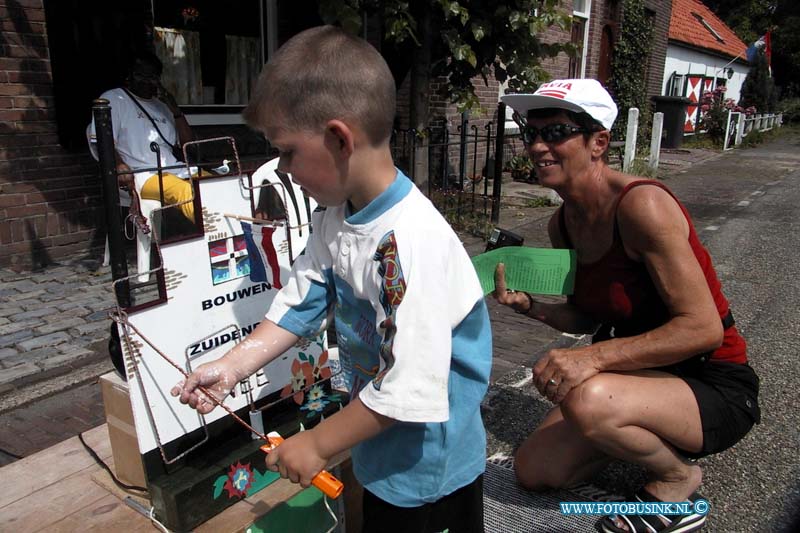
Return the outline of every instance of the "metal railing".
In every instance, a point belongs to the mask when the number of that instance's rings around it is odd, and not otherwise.
[[[396,165],[413,179],[427,182],[427,195],[447,220],[457,228],[469,231],[477,235],[489,236],[492,224],[498,224],[506,139],[504,128],[497,130],[498,116],[501,124],[505,125],[505,105],[501,103],[494,121],[482,119],[471,122],[467,113],[462,114],[457,125],[453,126],[445,120],[439,120],[423,131],[411,129],[396,129],[393,133],[391,146]],[[427,172],[423,180],[414,175],[420,161]]]

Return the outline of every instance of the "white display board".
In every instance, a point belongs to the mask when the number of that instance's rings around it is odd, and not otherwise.
[[[272,279],[279,269],[266,265],[267,281],[250,281],[251,256],[246,247],[242,220],[233,217],[253,218],[264,188],[249,189],[250,184],[246,177],[229,176],[199,179],[204,235],[161,246],[167,300],[142,310],[129,312],[128,321],[141,335],[128,328],[131,350],[119,326],[140,451],[142,455],[202,427],[201,416],[169,394],[170,389],[183,378],[180,373],[155,351],[154,346],[187,371],[203,363],[219,358],[249,334],[263,318],[277,291],[278,280]],[[276,254],[282,283],[287,281],[291,265],[290,254],[296,258],[304,248],[310,231],[309,218],[316,204],[304,197],[300,189],[287,180],[288,189],[275,171],[277,159],[265,164],[253,175],[252,183],[255,187],[265,181],[273,185],[285,208],[287,220],[271,234],[271,242]],[[325,362],[326,339],[323,332],[318,338],[302,342],[238,387],[236,396],[227,398],[224,404],[234,410],[248,406],[250,402],[280,391],[282,396],[291,396],[302,383],[293,378],[292,367],[297,368],[299,359]],[[208,424],[229,414],[218,407],[204,419]]]

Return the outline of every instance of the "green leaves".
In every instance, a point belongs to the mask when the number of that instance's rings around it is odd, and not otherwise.
[[[613,130],[614,138],[625,135],[628,109],[635,106],[644,113],[648,106],[645,71],[651,46],[652,26],[647,17],[643,0],[622,0],[623,19],[620,28],[619,40],[615,43],[611,67],[612,73],[609,85],[620,111]]]
[[[472,80],[477,76],[487,77],[493,68],[498,81],[507,82],[512,91],[532,91],[551,77],[540,65],[542,58],[556,57],[559,53],[575,54],[575,47],[569,44],[543,43],[539,39],[550,26],[568,30],[572,23],[571,10],[564,9],[559,0],[496,0],[491,2],[471,0],[426,0],[412,3],[396,0],[321,0],[319,4],[320,14],[327,23],[340,23],[348,32],[353,28],[360,28],[364,15],[380,18],[384,29],[384,39],[407,53],[409,41],[416,47],[420,46],[420,37],[417,33],[418,23],[424,17],[430,22],[432,45],[429,71],[431,76],[443,76],[447,81],[443,89],[450,100],[458,104],[459,110],[474,109],[480,105]]]
[[[362,19],[359,10],[359,3],[357,0],[351,3],[345,2],[326,1],[320,2],[318,10],[321,17],[326,24],[332,24],[337,23],[349,33],[353,34],[357,34],[361,31]]]

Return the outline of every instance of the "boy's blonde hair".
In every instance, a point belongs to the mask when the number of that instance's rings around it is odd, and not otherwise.
[[[282,130],[318,131],[328,120],[337,119],[355,122],[366,134],[373,145],[385,144],[390,138],[395,114],[396,90],[392,74],[383,58],[372,45],[333,26],[321,26],[306,30],[294,36],[282,46],[264,67],[249,103],[243,114],[245,119],[252,127],[263,130],[267,125]]]

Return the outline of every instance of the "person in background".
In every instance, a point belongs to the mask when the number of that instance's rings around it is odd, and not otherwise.
[[[155,54],[139,51],[130,64],[124,86],[104,92],[100,97],[110,102],[117,169],[120,187],[139,194],[141,198],[161,201],[162,195],[166,204],[182,204],[177,207],[187,220],[194,221],[194,211],[189,171],[177,156],[183,144],[193,139],[191,128],[172,95],[161,84],[162,63]],[[158,174],[154,171],[135,183],[134,175],[138,169],[154,169],[157,165],[156,154],[150,148],[151,142],[156,142],[160,149],[160,166],[165,167],[181,167],[168,169],[162,173],[163,192],[159,184]],[[91,153],[97,159],[95,123],[93,119],[86,131]]]
[[[221,401],[238,381],[260,369],[303,338],[324,330],[329,313],[335,317],[339,354],[350,388],[350,403],[315,427],[292,436],[268,455],[267,466],[306,487],[335,454],[350,448],[355,475],[363,487],[364,532],[483,532],[483,473],[485,468],[486,436],[479,409],[490,376],[492,349],[488,312],[478,278],[459,239],[441,215],[404,174],[395,167],[389,145],[395,113],[396,87],[386,62],[372,45],[333,26],[308,29],[287,41],[265,67],[244,117],[263,133],[280,153],[279,169],[326,209],[313,213],[313,230],[304,253],[295,260],[289,279],[254,332],[220,359],[201,366],[171,392],[203,414],[216,405],[196,388],[202,384]]]
[[[738,442],[759,420],[758,377],[748,364],[745,339],[739,334],[707,250],[701,245],[688,212],[663,183],[617,172],[609,167],[605,157],[618,108],[604,88],[594,79],[545,82],[534,94],[505,95],[501,100],[511,107],[541,185],[554,189],[565,200],[547,226],[553,248],[572,248],[578,253],[574,292],[565,303],[549,304],[537,301],[530,294],[506,290],[504,265],[497,266],[495,298],[516,311],[565,332],[593,334],[591,345],[549,351],[534,364],[533,373],[537,390],[556,405],[516,452],[515,465],[518,482],[532,490],[567,486],[590,478],[613,458],[645,466],[650,479],[629,501],[696,501],[703,471],[692,459],[720,452]],[[697,531],[705,521],[705,514],[697,511],[681,516],[648,515],[610,516],[600,520],[600,529],[606,533],[676,531]]]

